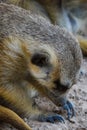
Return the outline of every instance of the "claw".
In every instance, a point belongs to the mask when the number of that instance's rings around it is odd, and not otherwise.
[[[70,109],[69,108],[67,104],[66,103],[63,107],[63,109],[67,111],[68,119],[70,119],[71,115]]]
[[[58,115],[54,116],[53,117],[54,120],[59,120],[57,121],[61,122],[65,123],[64,118],[60,115],[56,114]]]
[[[52,117],[50,116],[49,116],[45,118],[45,121],[52,123],[54,123],[54,121]]]
[[[75,111],[72,103],[68,101],[67,102],[68,107],[69,106],[71,113],[72,111],[71,117],[75,116]]]
[[[68,101],[67,100],[66,104],[63,105],[63,109],[67,111],[68,119],[69,121],[71,117],[75,116],[75,111],[73,105]]]
[[[64,119],[61,115],[55,114],[53,115],[47,116],[41,115],[39,119],[39,120],[43,122],[47,122],[54,123],[56,121],[62,122],[65,123]]]

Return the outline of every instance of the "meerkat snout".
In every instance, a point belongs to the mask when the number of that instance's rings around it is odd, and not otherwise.
[[[70,87],[70,83],[68,81],[65,85],[63,84],[58,80],[57,80],[55,81],[54,82],[55,86],[56,84],[56,89],[58,89],[60,91],[67,91]]]

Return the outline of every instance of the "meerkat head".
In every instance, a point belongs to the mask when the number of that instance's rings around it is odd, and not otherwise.
[[[64,93],[71,88],[73,84],[75,84],[79,74],[81,66],[82,60],[82,55],[81,50],[77,41],[78,40],[73,39],[73,38],[71,39],[76,41],[73,42],[75,42],[74,44],[70,43],[66,45],[65,45],[61,43],[62,46],[55,46],[55,44],[51,44],[37,43],[29,45],[30,46],[29,51],[31,55],[30,56],[28,65],[29,71],[29,72],[34,78],[34,80],[37,80],[40,86],[41,85],[47,87],[47,88],[55,93],[55,91],[58,95],[58,92],[63,93]]]
[[[26,41],[14,37],[10,37],[9,39],[4,40],[4,44],[2,44],[4,49],[3,52],[3,59],[4,59],[3,63],[1,70],[3,71],[4,77],[5,78],[7,74],[7,78],[5,79],[9,79],[10,83],[12,81],[20,82],[25,80],[29,82],[35,88],[41,91],[46,88],[53,92],[54,93],[58,94],[59,93],[64,93],[71,88],[71,87],[75,82],[77,76],[79,72],[81,65],[81,59],[82,57],[79,45],[76,42],[76,46],[71,45],[73,44],[67,45],[65,47],[65,45],[61,43],[61,46],[55,46],[55,44],[49,44],[45,43],[45,44],[39,41],[31,39]]]

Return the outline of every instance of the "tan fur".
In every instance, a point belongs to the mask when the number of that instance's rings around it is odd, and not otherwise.
[[[9,119],[11,119],[11,114],[15,118],[16,114],[15,114],[11,112],[7,108],[11,109],[12,110],[20,116],[25,117],[30,116],[30,119],[38,119],[40,115],[44,114],[48,115],[46,114],[48,113],[41,110],[36,106],[34,104],[33,97],[36,95],[32,95],[32,92],[38,92],[47,97],[51,100],[58,106],[61,102],[61,98],[65,98],[67,94],[67,93],[71,87],[76,81],[81,67],[82,59],[82,55],[78,42],[72,34],[70,34],[65,30],[53,25],[48,21],[42,17],[38,15],[32,14],[32,12],[28,11],[25,10],[15,6],[4,4],[0,4],[0,39],[0,104],[2,109],[0,110],[2,111],[4,106],[6,110],[7,109],[5,113],[9,115]],[[18,120],[17,128],[21,130],[24,128],[26,130],[27,125],[25,128],[24,127],[24,124],[20,118],[18,117],[15,119]],[[12,119],[12,122],[8,122],[15,126],[15,124]],[[3,122],[6,122],[6,117],[4,120],[4,114],[3,116]],[[61,84],[55,84],[55,81],[57,81]],[[65,86],[68,86],[67,90],[64,89]],[[21,122],[21,128],[19,123],[19,122]],[[30,128],[27,129],[30,130]]]
[[[87,45],[87,39],[85,39],[84,35],[80,35],[81,37],[82,38],[78,39],[79,32],[81,32],[81,34],[85,34],[87,38],[87,0],[65,0],[67,1],[63,0],[5,0],[5,2],[17,5],[28,10],[30,10],[34,13],[38,14],[44,17],[52,23],[61,26],[59,27],[64,27],[69,31],[73,33],[79,41],[81,47],[84,54],[87,55],[87,49],[86,51]],[[73,19],[75,23],[73,24],[72,18]],[[79,11],[79,15],[78,13]],[[74,25],[75,24],[77,25]]]
[[[18,115],[9,109],[2,106],[0,106],[0,121],[4,121],[3,120],[7,123],[10,123],[15,127],[21,130],[31,130],[31,128],[28,128],[30,127],[26,124],[24,122]]]

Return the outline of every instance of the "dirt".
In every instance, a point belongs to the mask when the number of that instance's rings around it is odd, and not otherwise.
[[[56,107],[52,102],[45,98],[39,98],[39,96],[36,100],[37,104],[41,104],[39,106],[43,108],[41,109],[45,109],[49,111],[56,111],[63,116],[64,116],[65,120],[65,124],[63,123],[55,122],[54,124],[45,122],[41,122],[43,123],[36,121],[30,121],[30,120],[25,118],[24,120],[31,126],[32,130],[87,130],[87,58],[85,58],[82,66],[82,74],[77,83],[77,84],[74,85],[70,91],[68,95],[69,99],[74,105],[76,114],[75,113],[75,117],[73,117],[69,122],[66,118],[66,114],[63,110],[62,111],[60,107]],[[9,125],[3,124],[4,125],[0,126],[0,130],[16,130],[16,129]]]

